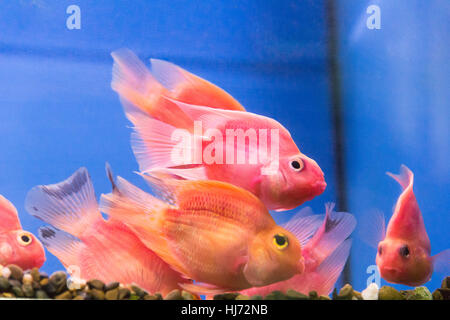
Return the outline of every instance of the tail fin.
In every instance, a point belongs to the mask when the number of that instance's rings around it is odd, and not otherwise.
[[[328,256],[346,239],[347,239],[356,227],[356,220],[352,214],[344,212],[333,212],[334,206],[333,202],[326,205],[326,213],[324,221],[318,230],[312,238],[306,245],[304,249],[314,256],[316,261],[319,263]]]
[[[414,179],[414,175],[412,171],[406,166],[402,164],[400,169],[400,173],[399,174],[395,174],[388,172],[386,172],[386,174],[394,179],[401,185],[403,189],[410,187],[412,188],[413,183]]]
[[[58,258],[63,265],[67,268],[72,265],[74,266],[78,264],[79,253],[82,249],[84,245],[79,239],[63,231],[57,229],[51,226],[47,226],[39,228],[38,235],[41,241],[50,252]]]
[[[90,177],[86,168],[80,168],[70,177],[64,181],[56,184],[44,186],[44,185],[35,187],[28,192],[25,203],[26,210],[32,215],[56,227],[79,238],[83,233],[93,222],[101,217],[98,207],[93,186]]]
[[[151,59],[151,71],[154,77],[168,89],[172,92],[172,98],[190,104],[207,106],[213,108],[217,108],[231,110],[245,111],[244,107],[228,93],[219,87],[206,80],[187,71],[176,65],[166,61],[155,59]]]
[[[127,49],[122,49],[111,53],[114,60],[112,81],[111,86],[120,96],[127,116],[131,120],[130,115],[133,114],[133,107],[159,120],[179,128],[190,128],[192,121],[184,112],[179,109],[177,105],[163,98],[165,96],[170,96],[170,92],[155,79],[140,59],[131,51]]]
[[[14,230],[18,230],[22,229],[16,208],[14,206],[9,200],[0,195],[0,233],[6,232]]]
[[[316,289],[319,294],[330,294],[332,290],[344,267],[350,252],[352,241],[351,239],[347,239],[335,249],[336,250],[322,262],[317,269],[316,272],[320,276],[318,277],[324,281],[320,283],[319,288]]]

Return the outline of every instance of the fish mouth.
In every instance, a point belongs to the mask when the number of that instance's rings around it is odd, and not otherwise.
[[[311,189],[314,190],[314,194],[317,195],[318,195],[322,194],[325,190],[327,186],[327,184],[324,180],[323,178],[318,180],[312,184],[311,185]]]
[[[394,277],[398,275],[400,271],[398,269],[390,267],[385,267],[381,268],[381,273],[385,275],[385,276],[382,277]]]

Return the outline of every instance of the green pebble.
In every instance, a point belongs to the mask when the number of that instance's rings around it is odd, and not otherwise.
[[[379,291],[378,294],[378,299],[381,300],[404,300],[404,297],[400,292],[393,288],[389,286],[382,286]]]
[[[431,293],[425,286],[415,287],[413,295],[412,294],[409,298],[409,300],[432,300],[433,298]]]
[[[179,289],[175,289],[168,293],[164,299],[165,300],[183,300],[183,298]]]
[[[70,291],[66,291],[56,296],[55,297],[54,299],[59,300],[71,300],[72,298],[72,293]]]
[[[13,286],[11,290],[13,294],[17,297],[24,297],[24,294],[21,288],[17,286]]]
[[[274,291],[265,296],[264,300],[287,300],[287,298],[281,291],[277,290],[275,291]]]
[[[117,300],[119,297],[119,289],[116,287],[117,288],[106,291],[105,295],[105,299],[108,300]]]
[[[148,293],[144,291],[144,290],[139,287],[135,285],[132,285],[131,288],[134,293],[141,298],[143,297]]]
[[[318,299],[318,295],[316,291],[310,291],[309,294],[309,298],[313,300]]]
[[[90,289],[88,292],[91,297],[95,300],[104,300],[105,298],[105,293],[102,291],[98,289]]]
[[[239,293],[223,293],[225,294],[221,294],[215,295],[213,299],[216,300],[235,300]]]
[[[36,298],[39,299],[49,299],[49,297],[45,291],[41,290],[37,290],[35,294]]]
[[[88,285],[90,289],[104,290],[105,286],[104,282],[101,281],[97,279],[93,279],[89,281],[88,280],[87,285]]]
[[[2,276],[0,276],[0,291],[5,291],[9,289],[10,285],[10,284],[7,278],[6,278]]]
[[[148,294],[144,296],[143,299],[146,300],[159,300],[157,296],[153,295],[150,295]]]
[[[139,296],[135,294],[131,294],[129,298],[129,300],[138,300],[141,298]]]
[[[119,288],[119,294],[118,299],[122,300],[123,299],[127,299],[130,295],[130,290],[126,288]]]
[[[297,300],[307,300],[309,298],[308,296],[304,294],[291,289],[286,292],[286,296],[288,299]]]
[[[24,294],[25,297],[30,298],[34,297],[35,292],[31,284],[23,284],[22,286],[22,290]]]
[[[330,300],[332,299],[328,296],[324,295],[320,295],[318,299],[321,300]]]
[[[250,300],[250,297],[247,295],[239,294],[241,295],[239,295],[234,299],[237,300]]]
[[[260,295],[254,295],[250,297],[252,301],[253,300],[263,300],[263,297]]]
[[[196,299],[195,295],[187,291],[183,290],[181,293],[183,299],[186,300],[196,300]]]
[[[159,300],[163,300],[163,295],[162,297],[161,293],[156,293],[154,294],[158,299]]]
[[[23,271],[19,266],[12,264],[7,266],[10,270],[11,271],[11,275],[10,277],[16,280],[17,280],[21,281],[23,277]]]

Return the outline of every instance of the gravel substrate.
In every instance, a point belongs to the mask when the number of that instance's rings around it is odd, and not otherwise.
[[[1,272],[0,279],[0,298],[57,299],[92,300],[198,300],[198,296],[186,291],[174,290],[163,297],[160,293],[150,294],[135,285],[125,286],[117,282],[106,284],[99,280],[94,279],[87,281],[68,281],[67,274],[61,270],[49,275],[36,269],[25,272],[15,264],[0,268]],[[329,300],[362,300],[366,294],[355,291],[348,283],[339,292],[335,289],[331,296],[320,296],[314,291],[304,294],[291,290],[284,293],[276,290],[264,297],[260,296],[248,296],[236,293],[227,293],[214,296],[214,300]],[[436,289],[432,294],[426,287],[418,287],[414,289],[398,291],[392,287],[384,286],[379,289],[375,288],[375,295],[371,298],[382,300],[450,300],[450,276],[443,280],[441,288]]]

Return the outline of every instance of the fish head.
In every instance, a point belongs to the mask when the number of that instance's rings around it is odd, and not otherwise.
[[[243,270],[246,280],[253,286],[264,286],[276,282],[286,280],[297,274],[303,273],[305,267],[300,244],[294,235],[283,228],[277,226],[274,228],[258,233],[250,245],[249,249],[248,260]]]
[[[23,269],[26,270],[34,268],[40,268],[44,263],[46,259],[45,256],[45,252],[44,248],[42,244],[34,235],[27,231],[21,230],[17,230],[9,233],[8,235],[9,255],[8,264],[14,264],[19,266]]]
[[[392,239],[388,238],[378,243],[378,250],[376,258],[376,263],[379,269],[382,278],[389,282],[414,286],[420,285],[428,281],[432,273],[432,260],[426,249],[414,243],[414,242],[402,239]]]
[[[280,157],[278,169],[276,173],[262,177],[263,190],[265,191],[264,197],[270,210],[287,210],[295,208],[304,203],[323,193],[327,185],[325,181],[324,174],[318,164],[312,159],[300,153],[294,155],[285,157]]]

